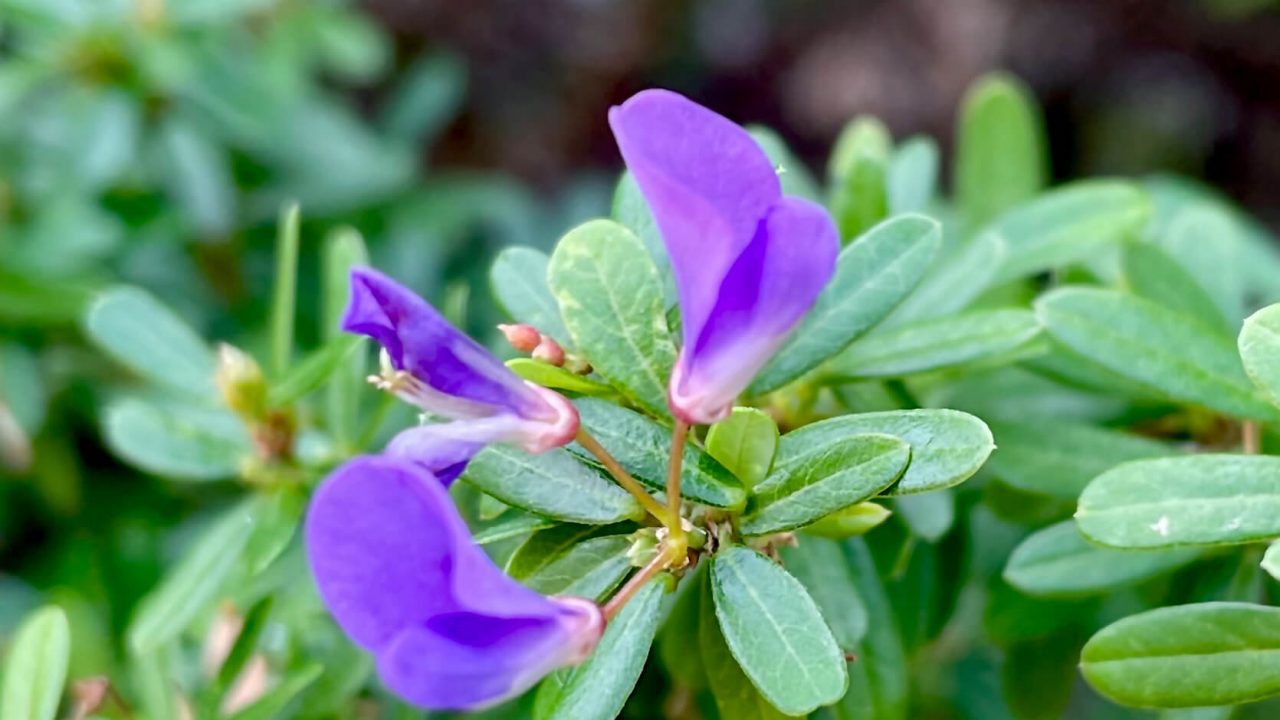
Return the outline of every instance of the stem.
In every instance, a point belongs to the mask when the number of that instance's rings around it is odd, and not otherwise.
[[[277,379],[283,376],[289,366],[293,342],[294,332],[299,243],[299,207],[295,202],[284,209],[279,221],[275,260],[276,271],[271,314],[271,376]]]
[[[668,567],[670,560],[666,552],[659,552],[652,560],[628,580],[626,584],[615,593],[603,607],[602,611],[606,621],[612,620],[617,614],[634,595],[653,578]]]
[[[1261,426],[1259,422],[1252,420],[1247,420],[1242,423],[1242,437],[1243,453],[1253,455],[1259,454],[1261,447]]]
[[[637,482],[599,442],[584,429],[580,428],[575,439],[600,461],[619,485],[633,495],[644,509],[661,523],[668,525],[667,512],[658,501]]]
[[[668,505],[667,514],[671,521],[667,525],[671,542],[675,547],[684,548],[687,542],[686,535],[681,519],[681,476],[683,455],[690,424],[678,418],[674,424],[668,469],[667,488],[666,492]]]

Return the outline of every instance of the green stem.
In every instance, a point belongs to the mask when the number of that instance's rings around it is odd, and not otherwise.
[[[682,523],[681,502],[681,484],[683,455],[689,429],[689,424],[682,420],[677,419],[674,425],[669,460],[666,492],[668,505],[667,512],[668,518],[669,542],[682,553],[687,547],[687,537]]]
[[[658,521],[669,527],[667,512],[658,501],[637,482],[599,442],[584,429],[580,428],[576,438],[577,442],[594,455],[605,467],[619,485],[633,495],[644,509]]]
[[[298,205],[294,203],[285,208],[280,219],[276,248],[276,271],[271,320],[271,367],[273,377],[280,378],[285,374],[290,363],[293,341],[295,318],[300,214]]]

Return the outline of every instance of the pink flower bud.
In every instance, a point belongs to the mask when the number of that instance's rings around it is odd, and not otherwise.
[[[498,324],[498,328],[504,335],[513,348],[520,352],[525,353],[534,351],[543,339],[541,333],[535,328],[527,324]]]
[[[543,336],[540,343],[533,350],[532,357],[536,360],[550,364],[559,367],[564,365],[565,361],[565,353],[562,347],[551,338],[547,336]]]

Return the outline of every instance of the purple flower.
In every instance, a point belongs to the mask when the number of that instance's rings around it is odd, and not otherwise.
[[[305,530],[308,556],[322,599],[346,634],[375,656],[380,677],[389,688],[410,702],[431,709],[472,709],[493,705],[523,692],[552,670],[580,662],[595,648],[605,625],[599,607],[585,599],[544,597],[503,574],[474,542],[442,484],[417,464],[386,456],[357,457],[333,472],[312,499]]]
[[[389,366],[377,380],[379,386],[435,416],[456,422],[423,425],[402,432],[388,447],[388,453],[417,461],[447,484],[459,475],[472,455],[489,442],[513,442],[532,452],[541,452],[570,442],[580,426],[577,411],[562,395],[522,380],[487,350],[452,326],[426,301],[388,277],[372,269],[361,267],[351,270],[351,300],[342,322],[343,330],[368,336],[382,345]]]
[[[683,345],[669,384],[669,403],[675,416],[694,424],[709,424],[727,418],[735,399],[786,338],[832,276],[839,245],[837,230],[827,212],[814,202],[783,196],[776,172],[761,148],[745,130],[723,117],[673,92],[647,89],[609,112],[609,121],[622,154],[650,206],[668,252],[675,277],[682,315]]]

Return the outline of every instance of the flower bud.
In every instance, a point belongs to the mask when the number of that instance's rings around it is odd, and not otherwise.
[[[565,361],[565,353],[562,347],[553,339],[548,336],[543,336],[541,341],[533,350],[532,355],[533,359],[559,367],[564,365]]]
[[[533,352],[543,340],[541,333],[531,325],[525,324],[498,324],[498,328],[504,335],[513,348],[519,352],[526,353]]]
[[[241,416],[253,419],[261,417],[266,411],[267,388],[265,378],[261,368],[251,356],[239,349],[225,343],[218,346],[215,374],[215,381],[227,406]]]

